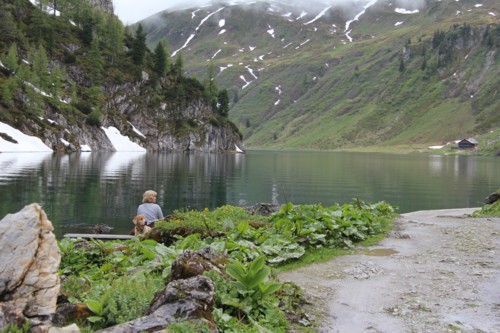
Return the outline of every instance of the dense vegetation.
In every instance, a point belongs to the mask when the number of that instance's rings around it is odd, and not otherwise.
[[[181,55],[171,62],[169,49],[163,40],[158,41],[151,51],[147,45],[147,36],[140,25],[133,31],[124,26],[118,18],[102,8],[95,7],[86,1],[70,0],[59,1],[39,0],[37,6],[26,0],[5,0],[0,3],[0,91],[0,119],[22,129],[28,119],[42,127],[47,126],[39,119],[49,112],[62,114],[70,123],[79,123],[82,119],[89,125],[99,126],[105,116],[119,113],[119,106],[110,102],[111,86],[140,83],[146,86],[148,98],[157,106],[163,101],[171,111],[186,108],[191,101],[200,99],[211,105],[217,116],[214,120],[217,124],[227,123],[227,103],[224,90],[219,91],[214,84],[209,91],[200,81],[184,75],[183,60]],[[179,118],[179,123],[186,122]]]
[[[389,1],[379,1],[351,25],[353,42],[348,42],[344,29],[345,23],[352,16],[334,7],[325,15],[312,24],[304,25],[305,20],[290,20],[281,14],[292,11],[294,19],[300,14],[289,7],[279,12],[276,5],[257,4],[242,6],[228,6],[214,14],[200,27],[185,54],[187,72],[202,76],[204,64],[210,59],[218,70],[217,82],[228,90],[231,103],[230,119],[237,123],[243,133],[248,147],[299,149],[333,149],[366,146],[435,145],[487,133],[500,127],[498,89],[500,85],[498,51],[500,44],[500,28],[497,18],[489,13],[496,13],[495,1],[483,1],[481,7],[473,7],[471,2],[450,1],[426,2],[418,14],[402,15],[395,12]],[[166,37],[174,50],[186,41],[185,31],[193,32],[201,20],[223,6],[200,8],[193,19],[191,10],[166,13],[142,22],[153,41]],[[484,152],[497,152],[500,139],[498,132],[489,141],[495,140]],[[219,35],[218,21],[225,19],[224,33]],[[306,9],[309,19],[314,17],[312,6]],[[245,87],[241,75],[253,83]],[[253,70],[255,77],[249,74],[249,69]],[[275,37],[268,33],[271,27]]]
[[[475,211],[472,215],[472,217],[500,217],[500,200],[496,200],[496,201],[485,204],[480,210]],[[500,197],[500,189],[493,193],[489,196],[493,196]]]
[[[177,211],[173,219],[155,226],[151,235],[165,234],[176,235],[168,246],[151,239],[107,242],[95,241],[83,243],[79,240],[64,239],[60,243],[62,258],[60,269],[62,280],[62,291],[71,302],[86,304],[95,314],[80,324],[92,330],[132,320],[144,314],[155,292],[162,288],[170,275],[172,262],[185,250],[197,250],[209,247],[226,254],[228,262],[224,265],[226,274],[217,274],[214,270],[204,273],[216,283],[216,303],[212,314],[217,327],[223,332],[258,332],[263,331],[284,332],[292,325],[308,326],[312,324],[300,310],[300,290],[294,285],[277,281],[271,269],[288,262],[300,260],[306,252],[314,252],[321,248],[350,247],[355,243],[384,232],[389,227],[394,216],[394,209],[388,204],[382,202],[371,206],[355,199],[352,204],[337,205],[330,207],[319,205],[305,205],[295,206],[290,203],[282,207],[280,211],[268,217],[249,214],[244,208],[224,206],[212,211]],[[176,324],[171,327],[172,331],[204,331],[201,327],[190,328],[192,324],[187,323],[182,325]],[[178,234],[190,234],[185,237]]]

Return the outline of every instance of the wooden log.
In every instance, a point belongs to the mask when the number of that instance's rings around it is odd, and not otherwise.
[[[74,234],[70,233],[68,234],[64,234],[63,238],[78,238],[89,239],[110,240],[125,240],[134,238],[135,236],[131,235],[127,235],[107,234]]]

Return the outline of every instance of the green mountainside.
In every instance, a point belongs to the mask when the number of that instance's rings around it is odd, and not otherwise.
[[[496,0],[475,1],[467,0],[420,1],[410,2],[411,8],[398,7],[398,1],[354,1],[345,6],[308,2],[307,9],[270,0],[244,4],[219,4],[186,10],[164,11],[141,22],[151,49],[161,40],[167,44],[173,58],[182,57],[187,74],[206,81],[210,69],[215,70],[215,85],[228,91],[230,104],[229,118],[239,127],[247,147],[291,149],[335,149],[356,147],[437,144],[499,130],[500,124],[500,63],[497,58],[500,42],[499,8]]]
[[[185,76],[181,56],[172,61],[168,52],[161,43],[150,50],[147,46],[145,33],[138,27],[131,33],[113,13],[112,0],[88,1],[73,0],[53,1],[1,0],[0,5],[0,121],[31,136],[38,136],[51,150],[68,152],[84,150],[101,151],[125,150],[112,143],[105,131],[111,128],[148,151],[188,151],[221,152],[235,149],[236,144],[241,145],[241,133],[227,117],[228,107],[227,91],[211,86],[210,89],[194,78]],[[15,149],[22,145],[6,133],[0,132],[0,139],[15,145]]]

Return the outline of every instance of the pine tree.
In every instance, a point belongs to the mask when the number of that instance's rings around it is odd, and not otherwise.
[[[153,69],[156,74],[160,77],[162,77],[165,75],[167,68],[167,55],[164,47],[162,41],[159,41],[154,51],[153,58]]]
[[[106,21],[105,38],[105,42],[106,44],[112,52],[112,62],[116,61],[122,52],[124,44],[124,29],[122,23],[117,19],[113,17],[109,17]]]
[[[2,43],[3,44],[8,45],[14,41],[16,37],[17,31],[17,27],[11,12],[7,9],[5,4],[0,7],[0,47]]]
[[[176,79],[180,78],[182,75],[184,69],[183,68],[183,62],[182,53],[179,53],[176,58],[175,62],[172,67],[171,70],[172,73]]]
[[[41,90],[46,92],[49,88],[51,84],[50,76],[48,70],[48,59],[47,54],[45,49],[42,45],[38,45],[40,46],[33,52],[32,57],[32,68],[33,76],[34,80],[29,82],[31,83]]]
[[[132,49],[132,59],[134,64],[140,66],[142,66],[144,62],[145,55],[147,50],[146,41],[146,33],[144,33],[143,29],[142,24],[139,24],[138,28],[137,28],[133,42]]]
[[[214,101],[212,100],[217,99],[218,90],[215,81],[215,71],[214,66],[212,62],[211,61],[208,67],[207,74],[204,84],[206,94],[209,101]]]
[[[63,90],[63,82],[66,76],[64,71],[61,67],[56,65],[52,70],[50,74],[51,81],[52,83],[50,88],[50,92],[52,96],[53,96],[55,100],[59,100],[62,94]]]
[[[31,35],[35,37],[36,42],[41,43],[43,39],[44,33],[46,29],[47,24],[46,19],[46,14],[40,10],[34,10],[33,13],[32,24],[30,25],[31,29]]]
[[[99,46],[99,42],[97,38],[94,38],[92,41],[91,48],[89,53],[90,57],[91,68],[90,73],[90,79],[93,85],[99,85],[102,79],[103,65],[103,60]]]
[[[83,21],[82,26],[81,37],[84,44],[88,46],[92,44],[93,36],[93,21],[89,16],[89,18]]]
[[[17,51],[17,46],[14,42],[10,47],[6,56],[2,58],[2,60],[5,66],[14,74],[17,70],[19,65],[18,64],[19,59]]]
[[[5,81],[4,82],[2,86],[2,102],[6,104],[7,106],[11,106],[13,102],[13,98],[15,93],[18,88],[18,81],[16,77],[15,76],[11,76]]]
[[[405,70],[406,69],[405,66],[403,59],[400,60],[399,71],[401,73],[403,73]]]
[[[220,115],[227,118],[229,113],[229,98],[228,93],[226,89],[224,89],[219,92],[217,100],[218,102],[218,110]]]

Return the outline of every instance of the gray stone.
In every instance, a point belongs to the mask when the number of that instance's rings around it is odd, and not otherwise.
[[[33,326],[38,326],[37,331],[46,331],[50,316],[55,313],[57,297],[59,292],[60,286],[58,271],[60,260],[60,251],[53,231],[53,227],[42,208],[37,204],[30,204],[17,213],[8,215],[0,221],[0,272],[0,306],[18,309],[27,319],[31,320]]]
[[[492,193],[486,197],[484,201],[486,205],[487,204],[492,204],[499,200],[500,200],[500,190]]]

